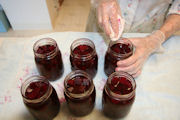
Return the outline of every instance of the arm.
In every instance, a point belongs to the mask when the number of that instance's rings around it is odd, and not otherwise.
[[[176,32],[180,30],[180,15],[176,14],[171,14],[173,15],[169,15],[166,20],[162,27],[161,26],[160,31],[162,31],[164,33],[165,37],[165,39],[167,39]]]
[[[160,29],[152,33],[152,34],[142,38],[131,38],[129,39],[134,45],[136,49],[134,54],[129,58],[125,60],[119,61],[117,62],[117,66],[116,71],[122,71],[127,72],[133,76],[134,77],[135,77],[139,76],[142,70],[143,66],[143,65],[149,56],[150,55],[153,53],[157,52],[161,46],[162,43],[166,40],[172,35],[179,30],[180,30],[180,15],[174,14],[170,14],[172,15],[169,15]]]

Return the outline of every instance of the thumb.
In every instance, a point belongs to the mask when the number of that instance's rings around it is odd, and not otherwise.
[[[128,39],[130,42],[131,40],[131,43],[135,46],[139,46],[137,45],[142,44],[140,43],[144,41],[141,41],[144,39],[140,37],[136,37],[138,38],[125,38],[123,39]]]

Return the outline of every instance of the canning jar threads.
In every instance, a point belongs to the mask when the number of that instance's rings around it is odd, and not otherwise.
[[[40,75],[45,76],[48,80],[52,81],[57,79],[61,77],[64,71],[64,68],[62,60],[61,53],[59,49],[55,40],[51,38],[44,38],[39,40],[34,44],[33,49],[35,57],[35,62],[38,70],[40,74]]]
[[[82,38],[75,40],[71,45],[70,49],[71,53],[70,54],[70,58],[71,66],[72,70],[82,70],[86,72],[90,75],[91,75],[92,78],[96,75],[98,67],[98,57],[96,52],[94,43],[90,40],[86,38]]]
[[[89,114],[93,109],[95,104],[96,92],[93,82],[90,76],[85,72],[80,70],[76,70],[67,75],[64,81],[64,93],[67,104],[68,107],[71,112],[72,113],[76,116],[83,116]]]

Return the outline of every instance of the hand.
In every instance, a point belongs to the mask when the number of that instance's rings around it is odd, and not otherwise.
[[[119,39],[123,31],[124,27],[124,19],[122,19],[121,14],[120,8],[118,3],[117,0],[101,0],[98,6],[97,12],[98,16],[98,22],[100,26],[101,28],[102,26],[102,28],[106,34],[111,40],[115,40]]]
[[[119,61],[117,62],[117,66],[116,71],[122,71],[127,72],[133,76],[134,77],[136,77],[140,75],[142,70],[143,65],[149,56],[151,54],[158,51],[161,46],[162,43],[165,39],[165,37],[163,33],[159,30],[146,37],[138,38],[129,38],[130,42],[131,41],[135,48],[135,53],[130,57],[124,60]]]

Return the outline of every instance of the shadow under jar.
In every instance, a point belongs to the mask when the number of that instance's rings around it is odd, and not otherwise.
[[[134,103],[135,97],[135,93],[136,85],[135,81],[133,77],[127,73],[123,72],[113,72],[109,77],[104,87],[103,93],[102,104],[103,113],[107,116],[111,118],[117,119],[118,118],[122,118],[126,116],[129,112],[133,103]]]
[[[117,63],[118,61],[126,59],[130,57],[131,55],[132,57],[134,47],[133,46],[133,45],[130,40],[129,40],[126,38],[121,38],[120,40],[114,41],[110,41],[107,52],[106,53],[105,57],[104,70],[107,76],[108,76],[114,72],[115,72],[115,68],[117,67]]]
[[[33,49],[35,57],[35,62],[37,67],[40,74],[40,75],[45,76],[48,80],[52,81],[57,79],[61,77],[64,71],[64,68],[62,60],[61,53],[59,49],[55,40],[50,38],[44,38],[39,40],[34,44]]]
[[[75,40],[71,45],[70,51],[71,51],[70,57],[71,67],[72,70],[82,70],[86,72],[90,75],[91,75],[92,78],[96,75],[98,66],[98,57],[96,52],[94,43],[90,40],[86,38],[82,38]]]
[[[59,100],[57,94],[55,90],[46,78],[42,76],[35,75],[30,77],[22,84],[21,89],[21,94],[23,98],[23,101],[25,105],[30,112],[36,119],[41,120],[51,120],[58,114],[60,109],[60,105]]]
[[[89,75],[85,72],[80,70],[76,70],[67,75],[64,81],[64,93],[68,108],[69,108],[70,112],[74,114],[76,116],[84,116],[90,113],[93,109],[95,104],[96,92],[93,82],[93,81]]]

